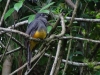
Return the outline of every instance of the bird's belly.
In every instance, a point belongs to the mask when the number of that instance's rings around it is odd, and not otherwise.
[[[35,38],[44,39],[46,36],[46,31],[44,30],[40,30],[42,31],[36,31],[33,37]]]
[[[44,39],[46,36],[46,31],[42,30],[40,31],[36,31],[34,35],[31,37],[35,38]],[[31,40],[30,43],[30,50],[31,50],[35,47],[38,42],[34,41]]]
[[[35,48],[35,47],[38,42],[34,41],[30,41],[30,49],[32,52],[33,48]]]

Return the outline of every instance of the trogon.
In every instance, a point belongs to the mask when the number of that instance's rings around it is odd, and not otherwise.
[[[47,19],[48,15],[45,13],[37,13],[35,17],[34,21],[31,22],[27,27],[26,33],[32,37],[34,38],[43,39],[46,37],[47,33],[47,27],[46,29],[47,25]],[[32,52],[35,48],[38,42],[32,40],[28,40],[26,43],[27,49],[27,58],[28,62],[27,67],[29,71],[30,68],[30,63],[32,56]]]

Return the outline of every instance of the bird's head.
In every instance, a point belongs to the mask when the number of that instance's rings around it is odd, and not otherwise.
[[[46,13],[37,13],[35,17],[36,18],[43,17],[41,18],[46,18],[47,19],[48,18],[48,14]]]

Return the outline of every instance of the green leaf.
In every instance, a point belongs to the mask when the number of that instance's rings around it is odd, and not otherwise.
[[[28,19],[28,24],[32,22],[34,20],[35,16],[36,15],[30,15]]]
[[[100,14],[99,12],[96,16],[97,19],[100,19]]]
[[[50,11],[48,10],[42,10],[37,13],[45,13],[49,14]]]
[[[21,21],[22,21],[30,17],[28,16],[24,16],[26,17],[22,17],[22,18],[18,20]]]
[[[0,0],[1,3],[2,0]]]
[[[14,5],[14,9],[18,12],[21,7],[22,7],[23,3],[24,2],[20,1]]]
[[[52,26],[48,26],[47,29],[48,34],[52,28]]]
[[[100,69],[100,66],[98,65],[94,67],[95,70]]]
[[[38,12],[40,12],[48,8],[56,2],[52,2],[52,3],[45,5],[47,6],[42,7],[42,9]]]
[[[12,8],[8,10],[4,16],[4,20],[5,20],[14,12],[14,8]]]

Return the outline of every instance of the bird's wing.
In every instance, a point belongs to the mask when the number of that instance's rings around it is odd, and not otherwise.
[[[28,62],[27,67],[29,71],[30,67],[30,63],[32,55],[32,51],[31,53],[33,47],[35,47],[31,44],[36,44],[32,41],[30,41],[26,40],[25,42],[27,49],[27,60]],[[34,36],[35,33],[38,28],[38,21],[35,19],[34,21],[30,23],[27,27],[26,34],[31,35],[29,36]]]
[[[35,20],[28,25],[26,33],[31,36],[33,36],[35,32],[38,28],[38,22],[39,21]]]
[[[35,20],[28,25],[27,27],[26,34],[30,35],[31,36],[33,37],[37,29],[38,29],[38,21],[37,20]],[[27,49],[30,49],[30,46],[29,45],[30,45],[29,43],[30,43],[29,40],[27,40],[25,41],[25,45],[27,47]],[[29,47],[29,48],[28,48]]]

